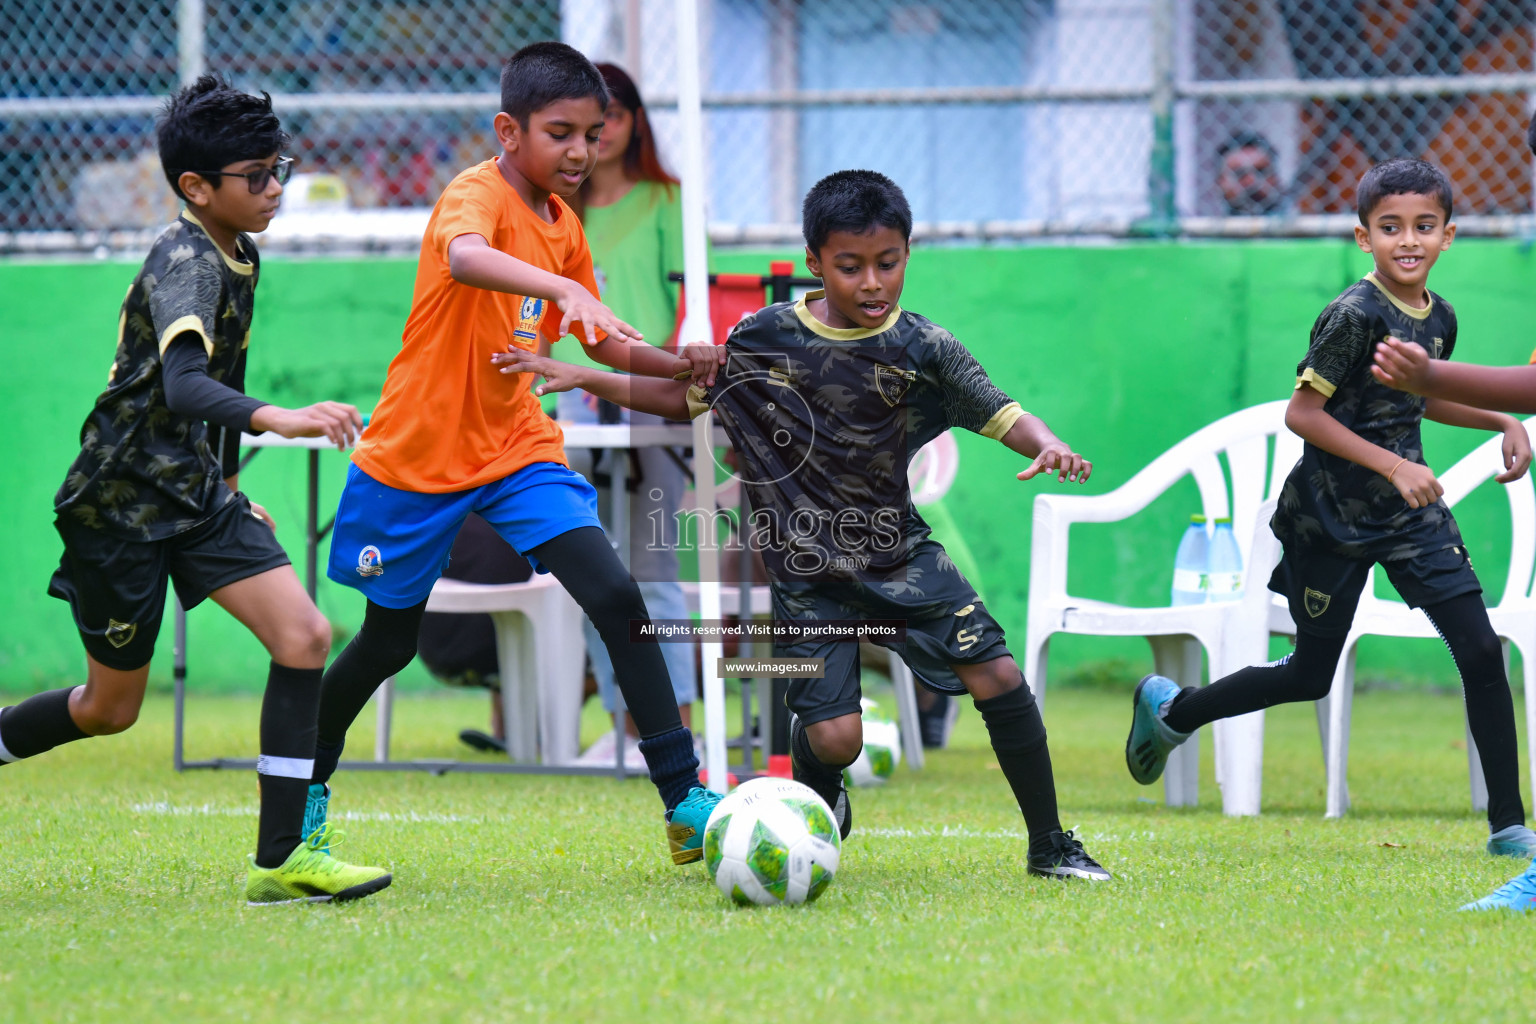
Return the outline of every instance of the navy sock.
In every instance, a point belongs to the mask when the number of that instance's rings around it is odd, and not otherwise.
[[[699,785],[698,769],[699,765],[693,746],[692,733],[686,728],[676,728],[657,735],[640,739],[638,746],[647,763],[651,780],[656,787],[667,811],[674,809],[688,794],[691,789]]]
[[[1014,794],[1025,820],[1029,836],[1031,853],[1046,853],[1053,849],[1049,836],[1061,830],[1045,728],[1030,690],[1021,682],[1018,687],[994,698],[973,701],[988,730],[998,763]]]
[[[256,866],[267,868],[278,867],[299,844],[308,787],[314,771],[317,717],[322,670],[293,668],[272,661],[262,706],[260,726],[260,755],[257,766],[261,797],[256,856]]]
[[[67,687],[38,694],[10,707],[0,710],[0,765],[43,753],[61,744],[86,738],[87,734],[75,723],[68,709],[69,698],[75,687]]]

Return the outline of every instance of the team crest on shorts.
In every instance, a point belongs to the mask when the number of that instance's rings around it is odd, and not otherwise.
[[[916,376],[915,371],[882,365],[876,365],[874,374],[876,389],[884,401],[890,406],[894,407],[901,401]]]
[[[121,649],[133,640],[137,629],[137,623],[125,623],[109,618],[109,624],[105,631],[105,638],[114,648]]]
[[[357,571],[360,576],[369,577],[381,575],[383,571],[381,551],[375,546],[369,545],[361,549],[357,563]]]
[[[1310,617],[1316,619],[1326,612],[1331,600],[1331,596],[1307,587],[1304,591],[1304,607]]]
[[[524,298],[519,310],[518,322],[514,332],[515,337],[528,341],[537,342],[540,325],[546,310],[546,300],[537,297],[529,296]]]

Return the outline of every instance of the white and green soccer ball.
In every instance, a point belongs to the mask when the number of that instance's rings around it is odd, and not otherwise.
[[[863,748],[855,761],[844,769],[844,777],[847,785],[858,787],[881,785],[891,778],[901,759],[899,726],[883,717],[874,703],[866,699],[862,703]]]
[[[774,905],[807,903],[816,899],[834,879],[840,858],[840,837],[831,809],[810,787],[787,779],[763,777],[747,782],[719,802],[706,825],[703,843],[705,863],[720,892],[738,904]]]

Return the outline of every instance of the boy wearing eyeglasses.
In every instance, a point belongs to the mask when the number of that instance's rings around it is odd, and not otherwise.
[[[0,711],[0,766],[34,756],[67,742],[125,731],[137,719],[170,581],[187,609],[210,597],[249,628],[272,655],[260,722],[259,784],[261,799],[256,853],[248,859],[247,905],[344,900],[368,895],[391,884],[384,869],[347,865],[328,854],[335,835],[300,835],[315,749],[320,682],[331,638],[329,625],[303,589],[265,511],[237,491],[239,434],[270,430],[287,437],[325,437],[344,448],[362,425],[356,408],[332,401],[289,410],[244,395],[243,382],[259,259],[250,235],[265,229],[276,211],[291,162],[279,156],[288,139],[266,98],[240,93],[217,76],[205,75],[170,98],[157,125],[159,153],[169,184],[187,207],[155,240],[121,307],[116,351],[106,383],[81,429],[81,449],[55,499],[56,524],[65,548],[48,593],[70,603],[87,656],[86,684],[47,691]]]

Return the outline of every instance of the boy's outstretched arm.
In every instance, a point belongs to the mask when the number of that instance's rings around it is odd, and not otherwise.
[[[519,349],[493,354],[492,361],[503,374],[534,373],[544,378],[544,383],[534,389],[537,395],[580,389],[626,408],[675,420],[686,420],[690,418],[687,400],[689,381],[630,376],[568,364]]]
[[[1016,475],[1019,480],[1028,480],[1040,474],[1057,473],[1059,481],[1071,480],[1080,483],[1086,482],[1092,471],[1092,463],[1084,459],[1058,438],[1041,419],[1027,413],[1019,417],[1000,440],[1007,447],[1033,461],[1031,465]]]
[[[1294,391],[1285,414],[1285,425],[1305,441],[1324,451],[1372,470],[1388,479],[1411,508],[1428,507],[1443,494],[1443,489],[1429,468],[1410,461],[1364,439],[1346,427],[1324,409],[1328,397],[1309,385],[1303,385]]]
[[[641,333],[617,317],[580,283],[542,269],[494,248],[480,234],[466,233],[453,238],[448,245],[449,272],[455,281],[476,288],[546,299],[555,303],[563,313],[558,336],[568,333],[573,322],[581,322],[588,347],[597,345],[596,331],[602,331],[611,338],[623,341],[643,341]]]
[[[1505,471],[1494,478],[1498,483],[1508,483],[1521,478],[1531,464],[1532,452],[1529,438],[1523,424],[1512,416],[1437,398],[1428,398],[1426,402],[1424,417],[1447,425],[1503,433],[1502,455]]]
[[[1486,409],[1528,414],[1536,413],[1536,366],[1489,367],[1432,360],[1422,346],[1390,338],[1377,345],[1372,373],[1381,382],[1397,389]]]

